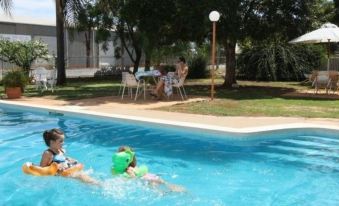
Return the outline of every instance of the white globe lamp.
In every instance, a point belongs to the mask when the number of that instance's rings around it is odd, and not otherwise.
[[[220,17],[220,13],[216,11],[212,11],[211,13],[210,11],[209,18],[211,22],[217,22],[218,21]]]

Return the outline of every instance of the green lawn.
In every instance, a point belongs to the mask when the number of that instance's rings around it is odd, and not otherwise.
[[[179,112],[201,114],[206,114],[224,116],[287,116],[310,117],[333,118],[339,118],[339,99],[323,98],[316,97],[311,94],[307,96],[294,96],[289,94],[297,91],[309,88],[296,82],[259,82],[239,81],[240,88],[229,90],[220,87],[222,81],[220,78],[217,82],[215,101],[207,101],[183,104],[160,108],[158,110]],[[25,96],[31,97],[42,96],[54,96],[58,99],[63,99],[67,100],[89,98],[104,96],[109,96],[118,93],[119,87],[119,81],[89,81],[83,80],[69,83],[65,86],[57,88],[55,92],[46,91],[42,93],[37,92],[33,85],[26,87]],[[187,92],[191,97],[196,96],[208,98],[210,94],[209,80],[205,79],[203,80],[188,80],[186,88]],[[0,92],[3,93],[3,87],[0,86]]]
[[[181,104],[169,107],[161,108],[159,109],[166,111],[191,113],[200,114],[205,114],[223,116],[283,116],[304,117],[335,118],[339,118],[339,97],[335,99],[326,98],[326,95],[322,95],[321,98],[316,97],[312,94],[295,96],[290,94],[297,91],[311,89],[296,82],[258,82],[238,81],[240,87],[232,90],[227,90],[219,86],[216,90],[216,99],[212,101],[196,102],[198,103]],[[196,95],[208,96],[211,88],[208,86],[191,86],[187,87],[188,93]]]
[[[83,80],[85,81],[77,81],[69,83],[61,87],[57,87],[53,94],[50,90],[48,91],[39,92],[34,85],[28,85],[25,90],[24,96],[31,97],[53,96],[57,99],[70,100],[90,98],[105,96],[108,96],[119,93],[118,92],[120,84],[120,81],[110,81],[106,80],[98,81],[89,81]],[[4,87],[0,86],[0,92],[3,93],[3,88]]]

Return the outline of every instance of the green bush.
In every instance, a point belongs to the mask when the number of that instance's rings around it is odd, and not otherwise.
[[[12,63],[17,65],[18,67],[23,68],[27,75],[28,75],[30,68],[32,64],[36,59],[41,58],[47,60],[48,60],[48,50],[47,45],[40,41],[24,41],[26,42],[16,41],[12,42],[12,41],[0,39],[0,60],[6,62]]]
[[[175,65],[163,65],[162,67],[165,72],[175,72],[176,70],[176,69]]]
[[[28,80],[26,76],[22,71],[17,70],[13,70],[6,73],[2,80],[2,83],[5,88],[14,87],[21,87],[22,91],[28,82]]]
[[[304,73],[308,73],[312,70],[320,66],[322,55],[321,51],[317,46],[292,45],[285,42],[281,42],[269,42],[261,43],[252,47],[244,48],[238,59],[238,78],[250,80],[283,81],[299,80],[304,78]]]
[[[202,56],[196,56],[194,57],[188,61],[189,72],[188,73],[188,78],[193,79],[203,78],[207,77],[207,69],[206,71],[207,63],[207,59]]]

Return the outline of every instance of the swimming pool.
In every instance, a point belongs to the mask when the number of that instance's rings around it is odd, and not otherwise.
[[[120,120],[103,121],[44,112],[32,112],[16,108],[0,107],[0,205],[129,205],[320,205],[336,205],[339,201],[339,138],[337,132],[321,130],[286,130],[280,136],[277,132],[263,136],[257,133],[255,137],[238,139],[208,133],[143,124],[137,124]],[[66,132],[66,147],[68,155],[77,159],[85,164],[85,170],[94,177],[103,181],[105,185],[101,188],[87,185],[75,180],[59,177],[37,177],[25,175],[21,171],[22,164],[27,161],[40,162],[41,154],[46,148],[42,139],[42,132],[46,129],[59,127]],[[168,182],[184,186],[188,193],[167,193],[166,188],[151,188],[138,181],[127,181],[110,175],[111,157],[120,145],[130,145],[136,150],[138,163],[147,165],[150,171],[159,175]]]

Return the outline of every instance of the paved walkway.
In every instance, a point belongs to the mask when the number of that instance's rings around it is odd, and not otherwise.
[[[209,128],[218,130],[237,131],[247,132],[269,129],[284,128],[288,127],[292,128],[297,127],[322,127],[334,129],[339,129],[339,119],[308,118],[288,117],[223,117],[207,115],[186,114],[180,113],[151,110],[158,107],[169,106],[174,104],[183,103],[180,101],[152,102],[147,102],[141,103],[140,101],[136,102],[127,100],[122,101],[117,99],[116,97],[106,97],[78,100],[70,100],[72,101],[59,100],[43,97],[45,98],[23,98],[15,100],[0,100],[0,103],[8,103],[27,106],[39,107],[48,109],[61,110],[72,112],[88,113],[96,115],[117,117],[115,116],[118,115],[132,119],[134,118],[148,121],[190,126],[201,128]],[[198,98],[187,100],[190,101],[209,101],[205,99]]]

